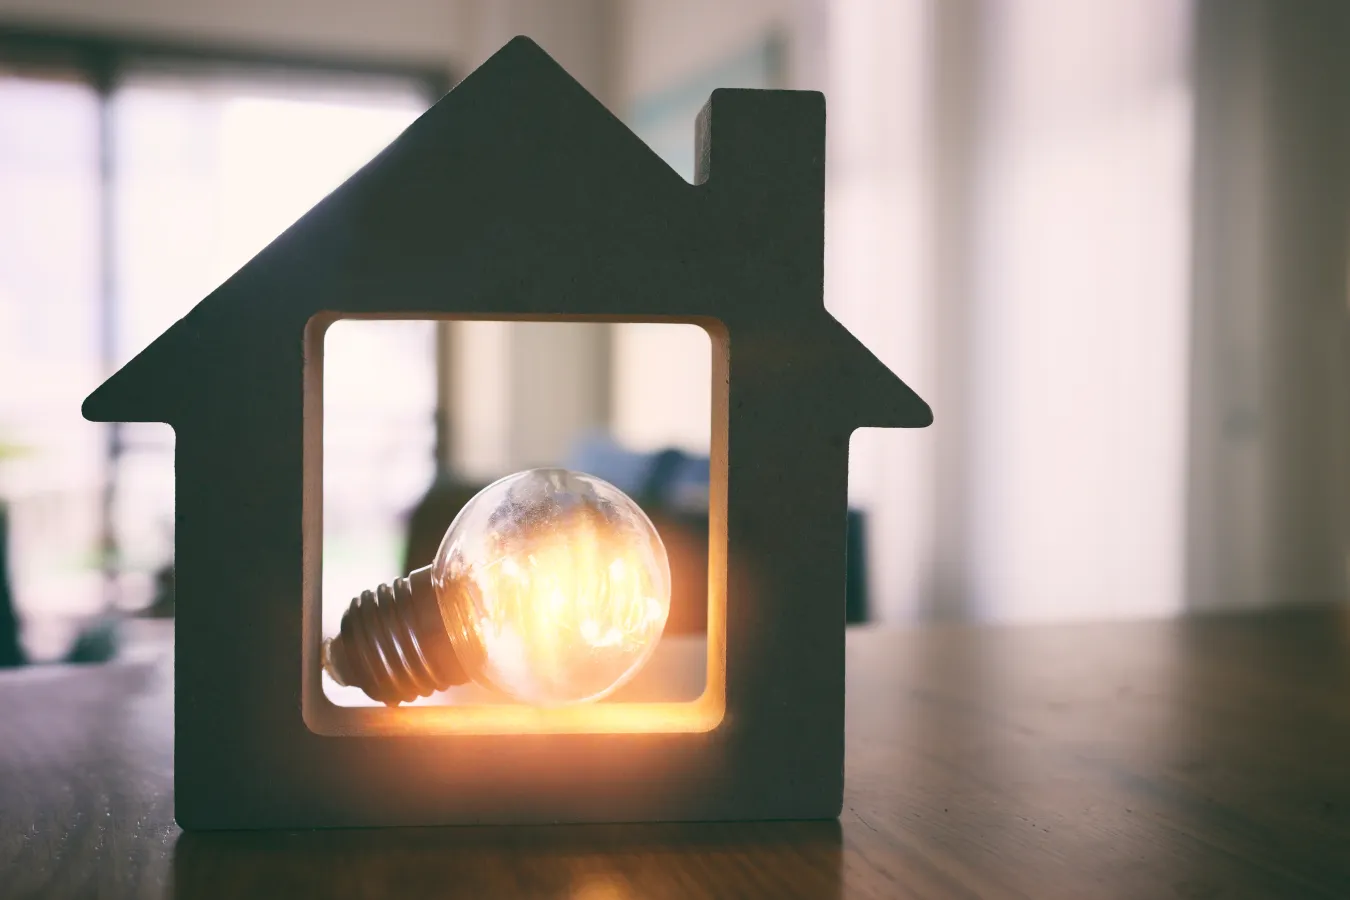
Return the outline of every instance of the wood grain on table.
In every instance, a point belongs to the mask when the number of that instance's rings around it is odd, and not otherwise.
[[[1139,623],[992,628],[952,626],[850,632],[848,643],[847,783],[844,813],[838,822],[585,826],[183,834],[172,821],[172,677],[167,641],[158,657],[89,668],[41,667],[0,674],[0,897],[557,897],[616,900],[631,897],[902,897],[1350,898],[1350,615],[1340,611]]]

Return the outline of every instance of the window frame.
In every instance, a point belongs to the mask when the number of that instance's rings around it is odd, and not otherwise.
[[[256,76],[303,76],[398,79],[419,87],[429,107],[453,86],[451,68],[387,59],[282,50],[266,50],[245,46],[44,29],[0,23],[0,73],[39,78],[66,79],[89,85],[94,91],[98,106],[97,157],[97,325],[99,365],[105,378],[117,368],[117,327],[121,310],[116,288],[115,183],[116,176],[115,137],[112,109],[114,94],[129,75],[150,69],[160,73],[191,72],[220,68]],[[120,423],[104,425],[101,487],[98,520],[98,554],[105,608],[116,607],[120,569],[115,520],[119,464],[131,446]],[[448,415],[446,392],[438,390],[436,405],[436,460],[445,459]],[[442,366],[447,347],[443,336],[438,335],[436,350],[437,366]]]

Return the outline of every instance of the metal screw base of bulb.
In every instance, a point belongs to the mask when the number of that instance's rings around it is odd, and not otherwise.
[[[391,706],[440,691],[468,680],[455,654],[442,619],[429,566],[355,597],[343,616],[338,636],[324,643],[323,666],[339,684],[359,687],[371,698]]]

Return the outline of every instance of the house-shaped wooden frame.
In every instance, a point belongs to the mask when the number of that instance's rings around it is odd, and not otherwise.
[[[433,107],[402,135],[93,393],[83,407],[91,421],[166,421],[176,430],[176,813],[186,829],[518,822],[830,818],[841,810],[843,775],[845,520],[849,437],[859,426],[920,427],[932,421],[928,407],[824,309],[822,298],[825,115],[823,97],[811,92],[716,90],[697,121],[697,184],[685,182],[534,44],[517,37]],[[684,322],[704,326],[714,343],[708,688],[698,701],[680,704],[604,704],[564,709],[338,709],[321,692],[319,661],[323,332],[341,317]]]

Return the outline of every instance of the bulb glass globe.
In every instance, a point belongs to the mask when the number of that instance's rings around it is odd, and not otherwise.
[[[466,505],[448,529],[430,572],[439,608],[455,654],[469,678],[517,700],[544,707],[598,700],[628,681],[650,658],[666,624],[670,602],[670,575],[666,551],[654,526],[638,505],[616,487],[591,475],[548,467],[510,475],[485,488]]]

